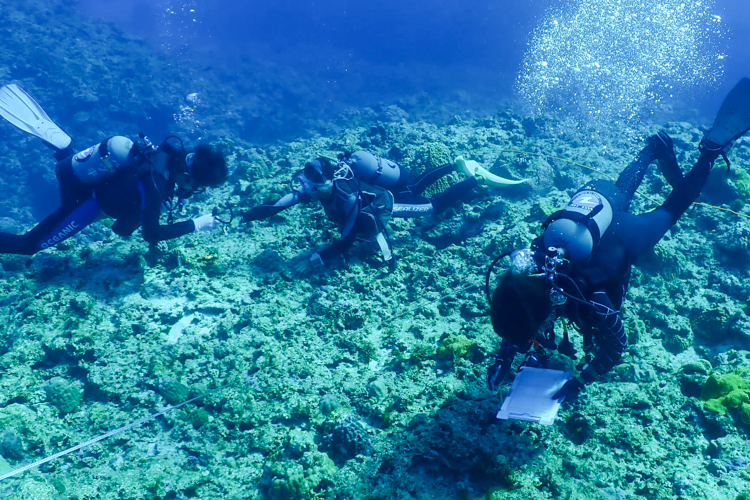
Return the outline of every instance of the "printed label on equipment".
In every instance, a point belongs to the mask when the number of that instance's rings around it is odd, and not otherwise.
[[[98,147],[98,144],[76,154],[74,158],[76,162],[83,162],[87,160],[93,153]]]

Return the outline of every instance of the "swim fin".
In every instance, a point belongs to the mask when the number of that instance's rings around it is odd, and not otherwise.
[[[705,139],[718,146],[726,146],[743,135],[750,130],[750,78],[745,77],[732,89],[723,102],[715,119],[713,126],[706,134]]]
[[[10,84],[0,88],[0,115],[18,128],[38,137],[56,150],[65,150],[71,143],[71,138],[56,125],[34,99],[16,84]]]
[[[458,156],[454,161],[457,170],[461,171],[468,177],[475,177],[482,183],[492,186],[501,187],[520,184],[526,182],[526,179],[518,180],[507,179],[493,174],[482,167],[478,162],[471,160],[465,160],[462,156]]]

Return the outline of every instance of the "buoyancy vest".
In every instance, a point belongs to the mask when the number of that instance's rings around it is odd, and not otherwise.
[[[393,194],[384,187],[367,183],[355,178],[351,179],[339,179],[334,182],[333,197],[323,203],[324,208],[330,219],[342,226],[342,234],[346,234],[353,228],[346,225],[354,225],[359,217],[364,213],[373,221],[371,227],[360,227],[356,228],[362,237],[369,238],[376,236],[378,232],[382,231],[389,221],[394,203]],[[356,215],[351,212],[358,211]]]

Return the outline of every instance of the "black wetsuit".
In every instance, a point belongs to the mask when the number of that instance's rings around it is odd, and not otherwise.
[[[338,256],[344,255],[358,238],[369,240],[383,232],[390,217],[411,218],[440,213],[459,200],[477,186],[477,179],[469,178],[452,185],[443,192],[429,198],[421,195],[425,189],[444,176],[456,170],[452,164],[447,164],[430,170],[413,180],[409,174],[402,175],[398,183],[390,190],[355,179],[335,179],[332,196],[320,201],[328,218],[340,227],[342,237],[318,253],[325,264]],[[255,207],[243,215],[243,222],[265,219],[293,205],[280,205],[270,204]]]
[[[668,158],[658,158],[664,174],[674,189],[662,205],[651,211],[636,215],[626,211],[651,162],[656,159],[650,148],[645,148],[622,173],[616,183],[599,180],[587,183],[581,190],[592,190],[607,195],[617,190],[621,204],[613,212],[613,220],[587,260],[578,265],[572,265],[563,271],[570,279],[556,278],[556,284],[569,294],[587,301],[589,305],[570,299],[555,312],[570,319],[596,347],[595,356],[588,365],[598,376],[607,373],[619,362],[628,342],[627,336],[619,310],[626,294],[632,266],[640,256],[651,250],[696,199],[705,183],[717,154],[705,151],[689,173],[683,178],[672,151]],[[513,345],[504,341],[498,358],[512,360],[516,353]],[[544,252],[543,236],[532,241],[532,249]]]
[[[77,233],[104,214],[115,219],[112,229],[119,236],[128,236],[141,226],[144,239],[150,243],[175,238],[194,231],[195,227],[191,220],[163,226],[159,222],[163,199],[171,199],[175,186],[174,182],[165,180],[162,175],[152,174],[147,159],[138,159],[131,165],[115,173],[111,178],[92,184],[84,184],[73,174],[71,154],[56,165],[56,174],[60,187],[61,206],[27,233],[20,235],[0,232],[0,253],[30,255],[61,242]]]

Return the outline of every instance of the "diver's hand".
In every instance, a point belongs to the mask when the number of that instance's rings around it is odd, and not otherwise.
[[[324,268],[324,264],[318,252],[310,254],[303,254],[294,258],[290,264],[293,276],[297,278],[303,278],[311,274],[317,270]]]
[[[208,214],[199,217],[192,220],[194,224],[195,228],[195,232],[205,231],[214,229],[216,227],[217,223],[216,217],[212,214]]]
[[[512,361],[505,359],[497,358],[494,364],[489,367],[487,374],[487,383],[490,390],[496,392],[499,388],[505,376],[509,373]]]
[[[296,278],[303,278],[311,274],[313,269],[308,257],[307,256],[303,256],[294,260],[290,264],[292,275]]]
[[[579,394],[585,387],[585,386],[579,378],[575,377],[566,382],[561,389],[556,392],[551,398],[557,400],[559,399],[564,400],[568,400],[575,399]]]

